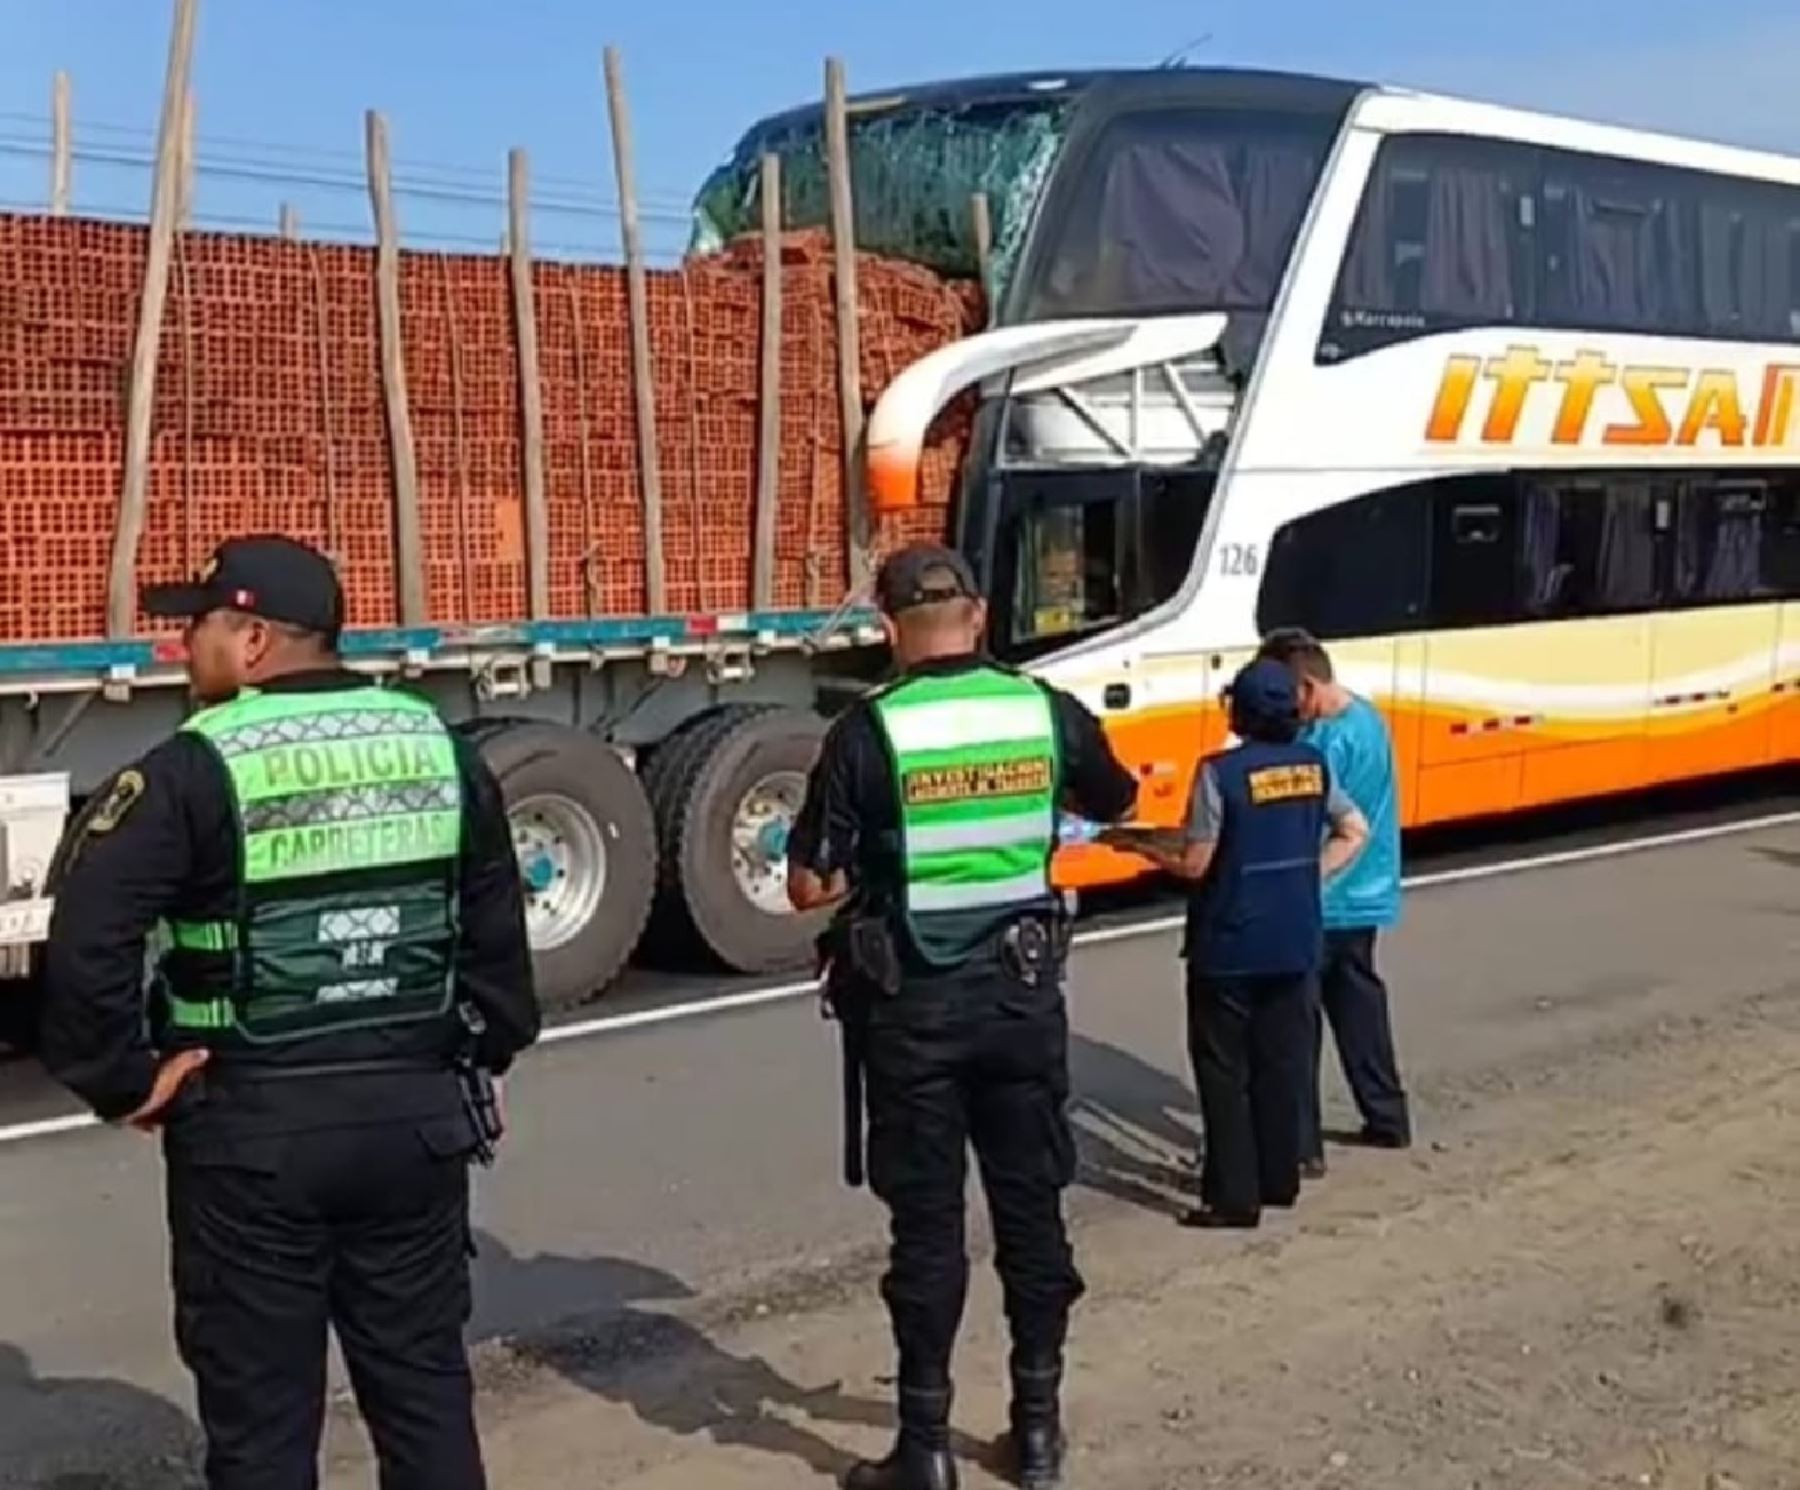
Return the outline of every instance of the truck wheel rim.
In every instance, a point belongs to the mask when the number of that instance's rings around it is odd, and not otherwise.
[[[561,946],[579,934],[593,918],[604,896],[607,874],[607,848],[605,836],[590,810],[571,799],[555,793],[524,798],[511,806],[509,819],[525,895],[527,930],[532,949],[542,952]]]
[[[760,911],[772,915],[791,915],[786,889],[788,839],[806,792],[803,773],[779,770],[758,779],[741,797],[732,822],[732,856],[734,877],[743,896]]]

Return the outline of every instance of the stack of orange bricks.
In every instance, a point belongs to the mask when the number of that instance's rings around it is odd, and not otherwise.
[[[140,583],[189,574],[223,535],[280,530],[323,546],[341,562],[355,626],[396,625],[393,475],[381,376],[373,249],[188,233],[178,240],[160,349],[149,508],[137,569]],[[142,227],[0,215],[0,641],[83,639],[101,634],[123,459],[125,400],[148,237]],[[402,331],[418,472],[430,621],[439,624],[515,622],[527,617],[521,405],[510,268],[502,256],[402,255]],[[669,612],[705,616],[749,610],[759,399],[761,250],[753,241],[648,277]],[[545,435],[551,616],[561,620],[645,613],[644,523],[623,270],[542,262],[534,269]],[[844,596],[847,572],[833,283],[829,247],[816,235],[794,235],[783,244],[782,420],[774,602],[779,609],[832,609]],[[864,257],[859,264],[862,385],[870,403],[904,366],[980,324],[979,292],[916,267]],[[882,523],[881,544],[941,534],[967,431],[961,407],[933,433],[920,509]]]

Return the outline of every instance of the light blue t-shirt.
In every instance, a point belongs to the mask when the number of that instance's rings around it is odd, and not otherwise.
[[[1301,737],[1325,753],[1333,779],[1367,819],[1371,838],[1356,859],[1323,887],[1323,915],[1327,930],[1357,930],[1392,926],[1399,918],[1401,895],[1401,863],[1399,809],[1392,747],[1386,724],[1376,707],[1358,696],[1336,717],[1317,720],[1306,727]]]

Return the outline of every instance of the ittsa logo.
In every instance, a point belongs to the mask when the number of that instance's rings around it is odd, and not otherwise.
[[[1610,447],[1696,446],[1709,437],[1724,448],[1768,448],[1788,445],[1794,431],[1800,364],[1769,364],[1763,371],[1760,390],[1747,402],[1737,371],[1620,363],[1589,349],[1563,360],[1552,360],[1530,346],[1512,346],[1503,357],[1452,356],[1447,360],[1425,433],[1429,444],[1456,443],[1468,436],[1477,387],[1484,381],[1492,385],[1478,439],[1486,445],[1514,444],[1527,408],[1553,395],[1557,401],[1548,443],[1565,448],[1591,442],[1597,430],[1599,444]],[[1623,418],[1595,418],[1596,401],[1607,390],[1618,390],[1611,403],[1623,402]]]

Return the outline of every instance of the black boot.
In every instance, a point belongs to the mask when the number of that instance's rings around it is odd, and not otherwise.
[[[1056,1490],[1061,1484],[1066,1443],[1061,1423],[1059,1405],[1062,1364],[1057,1356],[1026,1356],[1012,1361],[1013,1400],[1011,1410],[1012,1444],[1018,1483],[1022,1490]]]
[[[913,1388],[903,1384],[899,1392],[900,1430],[893,1450],[881,1461],[861,1461],[851,1468],[843,1481],[845,1490],[958,1490],[958,1472],[949,1448],[950,1388]]]

